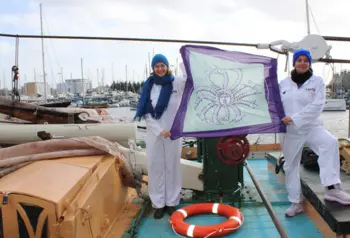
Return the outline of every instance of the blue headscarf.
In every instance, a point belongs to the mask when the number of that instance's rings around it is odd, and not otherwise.
[[[299,56],[304,55],[308,58],[310,66],[311,68],[312,60],[312,59],[310,51],[309,51],[305,49],[299,49],[295,51],[293,57],[293,66],[295,66],[295,63]]]
[[[164,112],[168,105],[170,97],[172,93],[173,87],[172,83],[174,79],[174,76],[170,74],[166,74],[166,75],[162,77],[152,74],[146,81],[142,89],[142,93],[138,102],[136,115],[135,115],[134,119],[140,121],[143,116],[149,113],[151,114],[153,118],[158,119],[162,116]],[[155,108],[153,108],[150,97],[151,90],[154,84],[162,86],[160,94]],[[157,53],[152,60],[152,67],[154,70],[154,67],[157,63],[162,62],[169,68],[169,64],[167,58],[163,55]]]

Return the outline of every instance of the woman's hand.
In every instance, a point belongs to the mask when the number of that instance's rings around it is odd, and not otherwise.
[[[161,132],[160,134],[164,136],[166,138],[170,137],[171,135],[171,133],[167,130],[166,129],[162,131]]]
[[[284,116],[286,117],[282,118],[283,123],[286,125],[288,125],[293,121],[291,117],[289,116]]]

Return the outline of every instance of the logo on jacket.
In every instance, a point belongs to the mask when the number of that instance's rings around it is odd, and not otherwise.
[[[306,88],[307,91],[310,91],[315,92],[315,88]]]

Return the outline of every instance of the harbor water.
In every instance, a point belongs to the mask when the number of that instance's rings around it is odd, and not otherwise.
[[[325,128],[338,138],[348,138],[349,116],[349,110],[345,111],[326,111],[321,114],[321,118],[323,122]],[[278,136],[274,134],[259,134],[255,135],[249,135],[248,138],[251,144],[255,144],[255,143],[259,144],[278,143]],[[124,117],[132,119],[136,113],[128,107],[121,107],[119,108],[112,108],[108,109],[111,115],[118,117]],[[138,139],[142,140],[144,137],[144,133],[140,132],[138,135]],[[145,126],[143,120],[140,124],[141,126]]]

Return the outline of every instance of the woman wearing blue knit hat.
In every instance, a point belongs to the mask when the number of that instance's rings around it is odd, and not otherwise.
[[[181,77],[174,77],[169,69],[169,63],[166,57],[161,54],[156,54],[152,60],[152,66],[153,72],[150,77],[146,80],[139,100],[135,117],[136,121],[144,118],[147,126],[146,149],[148,160],[148,190],[153,206],[156,210],[154,214],[154,218],[158,219],[162,218],[166,209],[170,216],[175,210],[175,206],[179,205],[182,185],[182,179],[180,159],[182,146],[181,139],[173,140],[169,139],[171,135],[169,131],[171,128],[176,114],[180,104],[185,84],[185,78]]]
[[[340,161],[338,144],[338,140],[326,130],[323,128],[320,116],[323,110],[325,102],[325,85],[322,78],[314,75],[311,67],[312,59],[310,52],[304,49],[300,49],[294,52],[293,59],[293,64],[294,68],[291,73],[291,76],[286,78],[280,82],[280,90],[282,102],[286,116],[282,120],[287,127],[287,131],[281,139],[281,145],[285,160],[284,169],[286,176],[286,185],[289,201],[293,204],[286,210],[286,216],[292,217],[299,213],[303,212],[302,199],[299,169],[302,151],[304,143],[318,155],[318,162],[320,170],[320,179],[322,184],[325,188],[325,200],[337,202],[344,205],[350,205],[350,195],[340,188]]]

